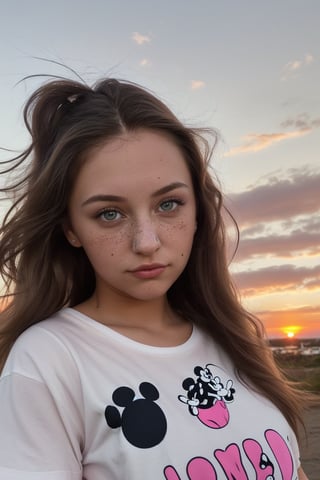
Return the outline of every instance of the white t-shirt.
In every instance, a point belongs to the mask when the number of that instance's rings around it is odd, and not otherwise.
[[[9,356],[0,380],[0,480],[223,480],[227,479],[246,480],[296,480],[299,463],[299,454],[295,436],[281,413],[268,401],[245,387],[237,378],[229,359],[220,347],[194,326],[192,336],[183,344],[176,347],[153,347],[136,342],[72,309],[65,309],[52,317],[28,329],[17,340]]]

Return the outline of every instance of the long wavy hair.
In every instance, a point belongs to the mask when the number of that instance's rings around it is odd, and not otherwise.
[[[144,129],[166,133],[180,149],[191,173],[197,205],[197,230],[190,258],[184,271],[168,292],[168,299],[173,309],[185,318],[198,325],[219,343],[232,359],[240,379],[272,401],[282,412],[297,434],[302,397],[277,369],[267,344],[262,324],[242,307],[228,269],[223,197],[218,185],[210,173],[209,162],[212,149],[205,138],[207,131],[184,126],[162,101],[145,89],[133,83],[107,78],[90,87],[79,81],[60,79],[51,80],[34,92],[25,105],[24,120],[31,137],[31,144],[22,154],[6,162],[2,173],[25,172],[16,181],[2,190],[15,198],[2,224],[0,247],[0,272],[5,284],[7,305],[0,315],[0,368],[2,368],[12,345],[24,330],[66,306],[74,306],[90,297],[96,288],[94,272],[83,250],[71,247],[64,234],[62,226],[67,217],[69,196],[78,171],[92,149],[126,132]]]

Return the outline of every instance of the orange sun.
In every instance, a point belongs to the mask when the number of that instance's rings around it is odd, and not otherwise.
[[[292,338],[298,333],[302,330],[302,327],[297,325],[289,325],[291,326],[283,327],[282,329],[283,333],[289,338]]]

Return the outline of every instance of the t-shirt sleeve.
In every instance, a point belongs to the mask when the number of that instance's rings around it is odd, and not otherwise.
[[[66,380],[58,372],[68,371],[68,366],[65,361],[65,356],[55,348],[46,344],[48,339],[43,339],[42,343],[38,344],[38,354],[42,349],[47,352],[47,356],[41,359],[34,359],[28,342],[22,342],[22,347],[18,346],[10,357],[0,380],[0,480],[82,480],[81,443],[81,422],[79,418],[79,409],[73,397],[79,392],[71,392],[75,384],[72,378],[72,372],[69,380],[70,388],[66,389],[67,373]],[[65,362],[64,369],[53,372],[52,365],[52,356],[56,359],[55,366],[61,362]],[[47,373],[48,383],[43,377],[45,368]]]
[[[50,393],[44,384],[17,374],[12,374],[1,378],[0,383],[0,424],[1,428],[0,443],[0,480],[7,480],[38,480],[81,480],[81,462],[79,458],[79,451],[76,438],[72,438],[72,432],[67,431],[60,413]]]
[[[300,455],[300,451],[297,438],[293,431],[293,430],[290,429],[289,440],[290,445],[293,453],[293,457],[296,469],[299,470],[297,469],[301,466]]]

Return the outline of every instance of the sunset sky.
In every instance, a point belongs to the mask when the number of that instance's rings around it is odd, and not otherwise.
[[[244,0],[163,0],[159,1],[85,0],[57,0],[50,2],[35,0],[11,0],[1,6],[0,53],[1,62],[0,75],[0,146],[19,150],[27,145],[28,137],[22,126],[21,111],[26,98],[39,84],[39,79],[30,79],[17,84],[24,77],[39,73],[72,76],[66,69],[39,59],[44,58],[65,64],[75,70],[90,84],[105,75],[128,79],[146,86],[162,98],[185,123],[213,127],[219,131],[220,139],[212,161],[212,166],[221,182],[228,206],[239,223],[241,234],[240,246],[231,268],[245,305],[263,320],[271,337],[286,336],[289,332],[301,337],[320,336],[320,77],[320,2],[316,0],[272,0],[266,1]]]

